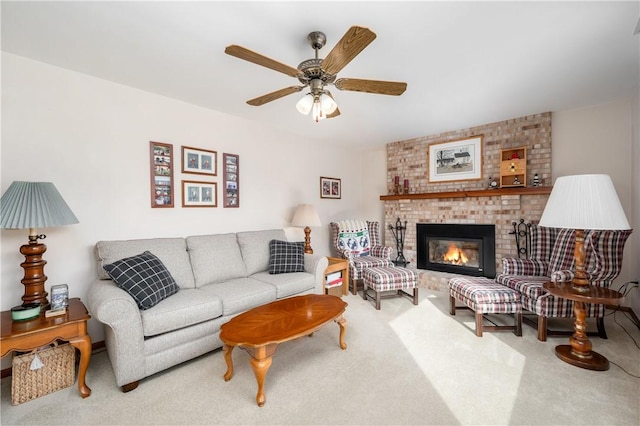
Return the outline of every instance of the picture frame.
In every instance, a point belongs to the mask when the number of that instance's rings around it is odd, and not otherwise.
[[[223,187],[224,195],[224,208],[240,208],[240,200],[239,193],[240,195],[239,168],[240,167],[239,160],[239,155],[224,153],[223,156],[224,189]]]
[[[429,181],[430,183],[466,180],[478,180],[482,178],[482,144],[483,136],[480,135],[454,141],[433,143],[428,148]]]
[[[182,146],[182,173],[199,174],[213,176],[217,176],[217,152],[213,150],[208,150],[186,146]]]
[[[66,309],[68,305],[68,288],[67,284],[59,284],[51,286],[50,291],[51,302],[50,303],[50,310],[54,311],[58,311]]]
[[[173,166],[173,144],[151,141],[150,144],[150,182],[151,204],[151,208],[170,208],[174,207],[174,189]]]
[[[217,207],[217,182],[207,182],[187,180],[182,180],[182,207]]]
[[[341,179],[337,178],[325,177],[320,177],[320,194],[321,198],[340,199],[341,197]]]

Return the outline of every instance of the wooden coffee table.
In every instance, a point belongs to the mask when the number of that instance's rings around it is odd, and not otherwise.
[[[235,317],[221,326],[220,337],[222,341],[225,360],[227,364],[227,371],[224,376],[225,381],[229,381],[233,374],[232,352],[235,346],[239,346],[248,352],[251,357],[250,364],[254,372],[258,386],[256,399],[258,406],[262,407],[266,400],[264,389],[264,379],[272,361],[272,356],[279,344],[311,334],[329,322],[334,321],[340,325],[339,345],[344,351],[347,347],[344,338],[346,327],[346,320],[342,317],[347,305],[340,297],[329,295],[321,295],[313,294],[288,298],[254,308]]]

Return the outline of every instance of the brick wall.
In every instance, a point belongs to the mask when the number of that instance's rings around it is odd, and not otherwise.
[[[552,185],[551,168],[551,113],[547,112],[450,132],[387,144],[387,177],[389,194],[394,193],[394,176],[400,176],[400,183],[409,178],[411,193],[423,193],[487,189],[489,176],[498,179],[500,167],[500,150],[527,146],[527,186],[531,186],[534,174],[538,174],[542,186]],[[489,197],[480,197],[412,200],[406,199],[385,201],[385,240],[387,245],[394,247],[395,241],[388,227],[399,217],[408,227],[405,239],[404,254],[412,267],[416,266],[416,223],[464,223],[496,225],[496,271],[501,271],[501,260],[504,255],[516,256],[515,239],[509,232],[513,231],[512,222],[523,218],[527,221],[539,221],[549,195],[498,195]],[[428,146],[433,143],[454,141],[483,134],[482,153],[482,178],[478,180],[428,183]],[[450,274],[430,271],[420,271],[420,286],[444,290]]]

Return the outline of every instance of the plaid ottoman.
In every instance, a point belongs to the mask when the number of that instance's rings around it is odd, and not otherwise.
[[[371,298],[375,300],[375,308],[380,311],[380,299],[392,296],[407,296],[411,297],[414,305],[418,304],[417,274],[410,269],[392,266],[385,267],[372,267],[364,269],[363,274],[363,299]],[[372,289],[375,293],[375,297],[370,295],[368,289]],[[384,292],[389,292],[394,290],[395,294],[381,294]],[[408,289],[413,289],[412,293],[407,292]]]
[[[483,329],[488,331],[501,330],[512,330],[518,336],[522,336],[522,305],[520,299],[520,295],[517,291],[500,284],[488,278],[483,277],[455,276],[448,281],[450,297],[450,314],[455,315],[455,309],[471,309],[475,314],[475,321],[476,335],[481,337]],[[514,314],[514,326],[483,326],[483,320],[484,314]],[[456,299],[467,306],[456,307]]]

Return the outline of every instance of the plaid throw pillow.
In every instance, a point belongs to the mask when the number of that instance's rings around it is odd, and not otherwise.
[[[269,274],[275,274],[297,272],[304,272],[304,242],[290,242],[278,240],[271,240],[269,244]]]
[[[149,309],[170,296],[178,292],[179,288],[174,279],[159,258],[146,250],[144,253],[117,261],[111,264],[105,265],[104,268],[116,284],[131,295],[142,310]]]

